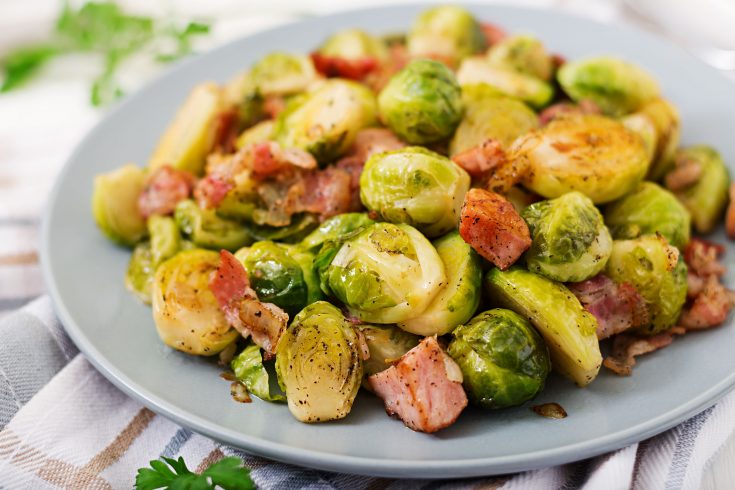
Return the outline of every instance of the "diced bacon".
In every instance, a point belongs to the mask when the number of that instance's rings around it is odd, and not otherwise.
[[[246,297],[256,297],[255,292],[251,289],[248,274],[244,267],[233,254],[225,250],[221,250],[220,255],[220,263],[218,269],[214,271],[209,281],[209,286],[226,318],[230,324],[237,323],[239,316],[239,304],[242,299]]]
[[[473,188],[466,194],[461,213],[459,228],[460,235],[468,243],[482,256],[503,270],[511,266],[531,246],[531,240],[528,226],[508,200],[498,194],[481,189]]]
[[[681,325],[689,330],[694,330],[705,329],[721,325],[726,319],[729,312],[735,304],[735,294],[724,287],[719,281],[718,277],[711,274],[707,279],[701,291],[694,298],[692,304],[683,311],[679,321]]]
[[[269,95],[265,97],[263,104],[263,109],[270,119],[275,119],[286,107],[286,101],[284,97],[279,95]]]
[[[674,192],[682,190],[698,182],[702,175],[703,169],[701,163],[695,159],[680,157],[676,159],[676,167],[666,175],[664,180],[666,188]]]
[[[473,178],[481,178],[491,170],[507,163],[507,157],[500,143],[492,139],[488,139],[479,145],[459,153],[453,156],[452,160],[470,174]]]
[[[603,361],[603,365],[617,374],[621,376],[630,376],[632,373],[632,369],[636,362],[635,357],[641,355],[652,352],[665,347],[669,345],[673,342],[674,336],[683,334],[687,331],[681,327],[673,327],[669,330],[650,337],[643,337],[627,334],[621,334],[615,337],[613,342],[612,355],[608,357]]]
[[[644,300],[633,286],[627,283],[617,284],[602,273],[583,282],[567,284],[569,288],[579,300],[583,307],[597,319],[597,337],[601,340],[626,330],[647,324],[649,319],[648,310]]]
[[[371,156],[375,154],[402,149],[407,145],[402,141],[392,132],[388,129],[384,128],[368,128],[362,130],[357,133],[355,141],[347,155],[356,157],[360,159],[364,162]]]
[[[691,272],[688,272],[687,277],[687,298],[693,298],[700,294],[704,289],[706,279]]]
[[[229,153],[233,151],[238,134],[238,122],[239,116],[237,110],[233,109],[229,109],[220,112],[216,117],[214,123],[215,128],[214,133],[214,148],[223,153]]]
[[[195,180],[190,173],[165,165],[157,169],[149,175],[145,186],[138,199],[138,207],[142,216],[146,218],[152,215],[167,215],[173,213],[178,203],[190,196]]]
[[[315,52],[310,55],[315,68],[320,73],[326,77],[336,77],[345,78],[358,81],[362,79],[379,68],[380,64],[376,58],[372,57],[364,57],[352,59],[334,56],[327,56]]]
[[[354,210],[351,190],[352,180],[351,174],[341,168],[329,167],[326,169],[308,174],[301,183],[303,187],[299,189],[299,196],[291,211],[298,212],[309,212],[318,214],[321,220],[340,214]]]
[[[283,149],[276,143],[272,141],[254,144],[250,149],[251,155],[251,166],[254,178],[262,180],[275,175],[281,172],[290,165],[304,169],[313,169],[317,167],[317,162],[311,154],[305,151],[295,148]]]
[[[552,105],[543,110],[539,115],[539,121],[542,126],[547,124],[554,119],[564,115],[581,114],[599,114],[602,112],[595,102],[587,99],[583,99],[577,104],[570,102],[560,102]]]
[[[383,399],[387,413],[391,415],[397,415],[407,427],[417,431],[431,433],[447,427],[455,421],[468,403],[467,397],[462,387],[462,380],[460,368],[442,349],[438,343],[436,337],[426,337],[415,347],[403,356],[391,367],[368,378],[369,385],[377,395]]]
[[[730,203],[728,206],[726,214],[725,223],[725,227],[727,235],[731,239],[735,239],[735,181],[730,185],[729,192]]]
[[[496,43],[507,37],[507,32],[500,27],[491,23],[481,22],[480,27],[486,40],[487,45],[491,46]]]
[[[270,354],[274,354],[279,339],[288,324],[288,314],[276,305],[262,302],[253,297],[245,297],[239,304],[239,318],[240,322],[232,325],[245,337],[251,336],[254,342]]]
[[[204,209],[215,208],[223,201],[227,194],[235,185],[227,181],[216,175],[209,175],[197,182],[194,191],[194,196],[199,206]]]
[[[684,259],[688,267],[689,271],[701,277],[706,277],[710,275],[721,276],[725,273],[725,267],[718,261],[719,256],[723,254],[725,249],[722,245],[698,238],[692,238],[685,248],[684,255]]]

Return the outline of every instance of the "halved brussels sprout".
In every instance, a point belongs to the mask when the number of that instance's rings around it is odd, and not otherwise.
[[[390,325],[380,325],[362,324],[356,326],[360,331],[363,336],[368,347],[370,358],[363,362],[364,372],[366,377],[388,369],[393,363],[418,344],[420,338],[417,336]]]
[[[223,108],[223,98],[221,89],[216,83],[208,82],[195,87],[179,110],[159,141],[149,161],[149,168],[154,169],[165,165],[169,165],[177,169],[188,171],[195,175],[199,175],[203,172],[206,158],[213,146],[216,129],[215,120]]]
[[[92,213],[99,228],[108,238],[122,245],[132,246],[141,240],[146,234],[146,222],[138,208],[138,199],[144,187],[145,177],[145,172],[131,163],[113,171],[95,176],[92,197]]]
[[[712,148],[704,145],[698,145],[679,150],[675,159],[691,160],[701,167],[701,174],[695,183],[674,193],[691,214],[692,221],[697,232],[704,234],[712,232],[716,228],[728,202],[728,191],[730,184],[730,179],[728,171],[720,154]]]
[[[659,88],[657,82],[649,73],[636,65],[614,57],[601,56],[588,58],[563,64],[557,74],[558,81],[564,91],[576,102],[587,99],[596,103],[605,114],[613,116],[621,116],[638,110],[645,103],[659,95]]]
[[[254,344],[250,344],[239,354],[232,359],[230,366],[237,380],[244,384],[248,392],[265,401],[276,402],[286,402],[286,397],[279,393],[271,393],[269,376],[267,371],[263,364],[263,360],[260,347]]]
[[[453,231],[433,243],[444,265],[447,281],[424,312],[418,316],[398,324],[400,328],[409,332],[423,336],[442,335],[451,332],[454,328],[470,319],[477,309],[481,295],[482,271],[480,257],[464,239],[457,232]]]
[[[656,136],[655,140],[656,144],[653,158],[648,173],[647,179],[658,181],[672,168],[674,155],[679,144],[680,140],[681,126],[679,112],[675,106],[663,98],[655,98],[644,104],[635,114],[648,119],[655,128]]]
[[[612,238],[603,221],[603,217],[589,198],[578,192],[570,192],[555,199],[534,203],[524,209],[521,215],[527,223],[532,237],[532,246],[526,253],[525,258],[529,270],[561,282],[579,282],[594,276],[603,270],[612,250]]]
[[[303,422],[321,422],[343,418],[349,413],[363,377],[363,367],[358,338],[351,323],[347,321],[338,308],[324,301],[319,301],[306,307],[298,314],[279,340],[276,351],[276,368],[280,384],[286,393],[289,409],[295,418]]]
[[[483,408],[496,409],[519,405],[535,397],[543,388],[551,367],[548,350],[542,338],[525,318],[510,310],[498,308],[483,312],[473,318],[470,322],[455,329],[452,340],[448,348],[448,353],[459,365],[463,375],[463,384],[472,402]]]
[[[298,148],[308,151],[322,164],[328,163],[345,153],[354,142],[359,130],[376,123],[376,103],[374,94],[365,86],[358,83],[340,79],[331,79],[324,82],[317,90],[298,97],[288,103],[287,107],[277,118],[275,130],[275,139],[285,148]]]
[[[514,71],[508,68],[493,65],[484,57],[473,57],[464,60],[460,66],[457,75],[457,79],[462,87],[480,84],[486,84],[498,90],[503,94],[523,101],[536,108],[543,107],[550,102],[554,94],[553,86],[542,80],[526,74]]]
[[[464,196],[470,185],[470,177],[464,170],[448,158],[420,147],[408,147],[398,150],[374,155],[368,159],[360,177],[360,196],[363,203],[368,209],[377,212],[384,220],[394,223],[404,223],[412,225],[429,237],[439,236],[456,227]]]
[[[514,35],[504,38],[489,48],[487,58],[493,65],[500,66],[547,81],[551,79],[553,68],[553,61],[540,40],[530,35]]]
[[[252,89],[262,95],[289,95],[299,93],[307,90],[310,84],[316,80],[317,75],[309,56],[297,55],[281,52],[274,52],[267,55],[253,65],[249,73],[249,79]]]
[[[388,58],[389,52],[386,44],[380,39],[360,29],[345,29],[331,36],[325,42],[317,51],[324,56],[329,56],[352,60],[357,59],[372,58],[382,61]]]
[[[265,240],[269,240],[290,243],[297,243],[304,238],[319,225],[319,220],[314,214],[308,213],[301,213],[291,217],[291,224],[279,227],[267,225],[259,225],[251,222],[247,222],[243,225],[253,239],[260,241]],[[257,216],[257,211],[252,215]]]
[[[136,245],[129,261],[124,281],[126,288],[141,301],[146,304],[150,304],[155,270],[152,257],[150,242],[146,241]]]
[[[652,182],[642,182],[635,191],[608,205],[605,210],[605,221],[609,227],[614,239],[626,239],[635,238],[642,235],[659,233],[665,237],[669,243],[681,249],[689,242],[690,234],[690,216],[688,211],[676,198],[673,194]]]
[[[656,153],[658,138],[656,127],[648,117],[641,113],[632,113],[620,119],[620,122],[629,130],[639,135],[643,142],[646,153],[648,155],[649,169],[651,165],[656,157]]]
[[[272,139],[275,126],[275,122],[272,120],[266,120],[258,123],[242,132],[237,138],[235,146],[239,150],[249,145],[266,142]]]
[[[335,250],[322,249],[320,256],[333,256],[328,266],[320,268],[320,280],[326,289],[349,308],[350,312],[361,320],[372,323],[396,323],[405,321],[422,314],[446,282],[444,266],[436,250],[428,240],[413,227],[403,224],[376,223],[356,233]]]
[[[378,97],[378,103],[381,118],[392,131],[402,139],[411,144],[425,144],[443,140],[451,136],[461,119],[463,108],[460,88],[452,71],[443,64],[432,60],[414,60],[391,78]]]
[[[375,221],[368,217],[367,213],[345,213],[326,220],[302,240],[299,247],[316,253],[326,241],[333,240],[352,232],[360,228],[373,224]]]
[[[152,295],[153,318],[160,338],[167,345],[188,354],[210,356],[218,353],[238,339],[240,335],[226,320],[213,293],[209,287],[210,276],[218,269],[220,260],[217,252],[199,249],[181,251],[160,265],[155,274]]]
[[[522,182],[527,188],[547,198],[554,198],[575,190],[583,193],[596,204],[612,201],[634,190],[643,179],[648,168],[648,156],[642,140],[620,123],[607,117],[595,115],[573,115],[555,119],[545,126],[519,138],[509,150],[509,156],[519,167],[528,169]]]
[[[177,224],[182,233],[187,236],[199,247],[215,249],[226,249],[232,251],[252,243],[252,238],[246,229],[238,222],[219,217],[214,210],[201,208],[192,200],[188,199],[179,202],[176,207],[174,215]]]
[[[167,216],[153,215],[148,218],[147,225],[150,237],[151,253],[151,257],[155,268],[169,258],[175,255],[181,248],[181,237],[176,223],[174,219]]]
[[[648,308],[649,323],[638,329],[640,333],[651,335],[665,330],[673,326],[679,317],[687,296],[687,268],[677,249],[667,243],[666,239],[660,235],[647,235],[631,240],[618,240],[614,242],[612,254],[606,268],[606,274],[617,283],[625,282],[631,284],[645,300]]]
[[[464,58],[483,50],[486,44],[485,39],[479,24],[469,11],[457,6],[437,6],[424,11],[419,16],[414,23],[407,37],[407,46],[409,54],[413,57],[420,57],[437,58],[455,65]]]
[[[557,371],[571,379],[579,386],[586,386],[598,375],[602,360],[596,333],[597,323],[595,317],[585,310],[575,296],[563,285],[518,267],[514,267],[506,271],[491,269],[485,277],[485,283],[490,301],[512,310],[529,319],[545,340],[550,352],[553,366]]]

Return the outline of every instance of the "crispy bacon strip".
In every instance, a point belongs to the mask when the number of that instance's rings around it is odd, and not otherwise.
[[[215,208],[223,201],[229,191],[234,188],[234,183],[225,180],[221,177],[216,175],[209,175],[198,181],[194,189],[194,196],[199,206],[204,209]]]
[[[699,238],[692,238],[684,250],[684,259],[689,269],[689,271],[701,277],[706,277],[713,275],[719,277],[723,275],[725,271],[724,267],[718,260],[725,250],[724,246]]]
[[[494,169],[506,164],[507,162],[507,157],[500,143],[492,139],[487,139],[479,145],[461,152],[453,156],[452,160],[470,174],[474,178],[481,178]]]
[[[726,319],[729,312],[735,304],[735,293],[726,289],[715,275],[712,275],[707,278],[703,287],[699,293],[695,295],[690,307],[685,308],[680,318],[679,323],[688,330],[698,330],[705,329],[721,325]]]
[[[363,57],[355,59],[351,59],[334,56],[326,56],[314,51],[310,56],[316,70],[326,77],[339,77],[359,81],[378,69],[380,65],[379,61],[373,57]]]
[[[612,355],[608,357],[603,361],[603,365],[617,374],[621,376],[630,376],[632,373],[632,369],[636,362],[635,357],[661,349],[671,344],[675,335],[682,335],[687,331],[681,327],[673,327],[669,330],[650,337],[644,337],[627,334],[621,334],[615,337],[613,342]]]
[[[168,164],[157,169],[149,175],[145,186],[138,199],[138,209],[144,218],[154,215],[169,215],[174,211],[178,202],[189,197],[195,182],[194,177],[188,172],[176,169]]]
[[[317,162],[311,154],[305,151],[296,148],[282,149],[276,142],[270,141],[253,145],[251,149],[251,166],[254,178],[261,180],[277,174],[290,165],[299,168],[309,170],[316,168]]]

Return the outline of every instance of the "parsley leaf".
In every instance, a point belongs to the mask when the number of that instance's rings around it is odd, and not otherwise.
[[[181,456],[178,460],[164,457],[165,462],[154,460],[150,462],[150,468],[142,468],[138,470],[135,485],[136,490],[152,490],[166,488],[173,490],[208,490],[218,488],[226,490],[254,490],[255,486],[250,477],[250,470],[242,466],[242,461],[236,457],[227,457],[212,465],[199,475],[190,471]]]
[[[3,66],[5,73],[4,79],[0,87],[0,92],[7,92],[19,86],[34,75],[46,62],[58,54],[58,49],[52,45],[41,44],[43,45],[30,46],[18,49],[7,56],[3,62]]]

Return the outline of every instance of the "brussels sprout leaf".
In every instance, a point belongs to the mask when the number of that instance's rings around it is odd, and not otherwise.
[[[278,393],[271,394],[268,371],[264,367],[259,345],[251,344],[232,360],[231,365],[236,378],[243,383],[249,392],[265,401],[278,402],[282,402],[286,400],[285,396]]]

